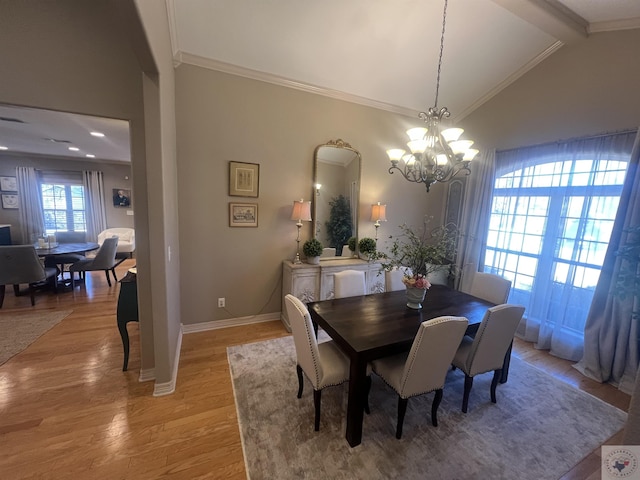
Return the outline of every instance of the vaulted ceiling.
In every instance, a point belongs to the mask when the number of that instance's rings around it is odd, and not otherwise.
[[[188,63],[304,90],[413,116],[418,112],[434,105],[443,16],[444,0],[268,0],[166,0],[175,64]],[[464,117],[566,43],[586,41],[599,32],[640,27],[640,0],[448,0],[438,105],[448,107],[454,120]],[[86,154],[96,155],[96,160],[129,161],[128,126],[125,122],[0,105],[0,144],[11,151],[87,159]],[[106,137],[97,138],[87,135],[90,130],[102,130]],[[77,146],[79,150],[71,153],[68,146]]]

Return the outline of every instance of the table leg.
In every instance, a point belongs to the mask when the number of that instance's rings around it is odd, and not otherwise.
[[[127,321],[118,321],[117,324],[121,337],[123,345],[124,353],[124,358],[123,367],[122,371],[127,371],[128,366],[129,350],[129,338],[126,323],[127,325]]]
[[[499,381],[502,385],[503,384],[507,382],[510,363],[510,359],[512,351],[513,342],[512,342],[509,347],[506,353],[504,358],[501,376]]]
[[[346,438],[351,448],[361,444],[364,411],[366,388],[366,370],[367,362],[360,359],[356,356],[351,357],[347,413]]]

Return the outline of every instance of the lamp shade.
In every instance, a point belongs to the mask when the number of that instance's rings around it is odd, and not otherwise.
[[[379,201],[377,204],[372,205],[371,220],[372,221],[374,222],[387,221],[386,216],[386,205],[381,205]]]
[[[291,216],[291,220],[300,221],[311,221],[311,202],[309,201],[305,202],[302,198],[301,200],[293,202],[293,210]]]

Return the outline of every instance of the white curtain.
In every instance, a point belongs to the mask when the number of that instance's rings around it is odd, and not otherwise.
[[[107,197],[104,186],[103,176],[103,172],[97,171],[83,171],[83,178],[85,193],[85,199],[86,230],[87,241],[97,241],[98,234],[107,228],[105,200]]]
[[[628,242],[638,243],[638,233],[629,230],[640,227],[640,129],[636,136],[610,242],[586,323],[584,335],[584,355],[575,367],[587,376],[601,382],[611,382],[627,393],[634,391],[634,382],[640,361],[640,328],[638,324],[640,312],[640,298],[637,297],[638,287],[633,288],[634,278],[628,278],[628,286],[635,290],[635,295],[619,295],[618,274],[627,268],[636,279],[639,269],[638,258],[633,261],[629,261],[616,254]],[[634,250],[636,258],[639,253]]]
[[[496,241],[489,236],[484,267],[513,280],[510,302],[526,305],[526,312],[519,333],[524,339],[535,343],[536,348],[549,350],[553,355],[576,361],[582,357],[584,342],[583,331],[589,307],[593,298],[614,223],[613,217],[620,201],[621,184],[635,137],[635,131],[585,138],[496,152],[496,171],[499,182],[494,187],[494,211],[491,223]]]
[[[38,178],[35,168],[27,167],[17,167],[16,172],[19,194],[20,208],[19,215],[21,227],[22,243],[25,244],[33,243],[36,237],[45,233],[45,226],[42,203]]]
[[[484,251],[492,199],[493,185],[495,181],[495,149],[484,153],[480,159],[473,161],[471,165],[472,173],[467,179],[467,190],[464,203],[460,228],[461,232],[458,257],[456,263],[461,273],[458,288],[463,291],[469,292],[474,273],[479,270],[481,257]]]

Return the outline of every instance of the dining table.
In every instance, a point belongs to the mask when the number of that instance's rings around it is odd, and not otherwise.
[[[351,448],[361,444],[366,390],[366,375],[368,362],[380,358],[409,351],[421,322],[442,316],[465,316],[469,322],[467,333],[474,335],[487,310],[495,304],[443,285],[433,285],[427,291],[421,310],[407,307],[407,296],[405,290],[311,302],[307,304],[314,326],[322,328],[345,353],[350,358],[350,373],[348,391],[346,438]],[[504,375],[502,382],[506,381],[510,352],[505,356]]]
[[[51,247],[47,246],[43,247],[36,247],[37,254],[41,257],[45,257],[69,254],[78,253],[85,253],[89,251],[93,251],[99,249],[100,245],[94,242],[78,242],[74,243],[59,243],[51,245]]]

